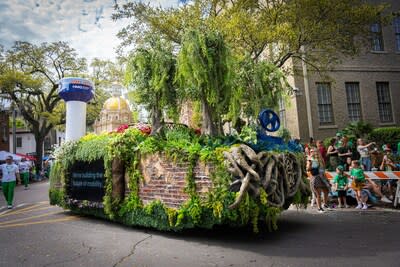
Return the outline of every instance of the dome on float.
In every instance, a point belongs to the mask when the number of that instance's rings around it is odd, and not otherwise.
[[[119,96],[114,96],[105,101],[105,102],[103,106],[103,110],[112,111],[121,111],[125,110],[130,111],[129,105],[127,101],[121,97]]]

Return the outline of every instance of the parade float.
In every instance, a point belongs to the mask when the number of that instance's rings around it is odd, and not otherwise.
[[[259,231],[259,225],[264,225],[270,230],[276,229],[279,214],[291,204],[302,205],[307,202],[309,191],[305,177],[303,157],[294,143],[285,143],[279,138],[267,135],[265,130],[274,131],[279,127],[279,120],[274,112],[264,109],[259,118],[261,126],[255,139],[246,141],[238,136],[229,136],[214,138],[202,135],[182,124],[166,124],[155,134],[150,135],[150,126],[139,124],[129,127],[125,125],[113,132],[100,134],[89,134],[79,138],[67,140],[55,153],[56,160],[53,165],[50,176],[50,203],[79,214],[92,215],[131,226],[140,226],[169,231],[177,231],[190,228],[211,228],[216,225],[225,225],[234,227],[252,225],[254,233]],[[76,88],[72,90],[75,79],[60,84],[60,93],[66,100],[79,101]],[[84,88],[89,94],[92,89]],[[88,99],[84,95],[82,103]]]

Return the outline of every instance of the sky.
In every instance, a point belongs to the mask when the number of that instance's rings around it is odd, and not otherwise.
[[[10,48],[15,41],[27,41],[31,43],[38,44],[43,42],[64,41],[68,42],[70,46],[76,49],[79,57],[84,57],[90,60],[95,57],[103,59],[115,59],[116,55],[115,48],[119,45],[120,41],[116,36],[119,30],[129,23],[127,19],[116,21],[112,21],[111,16],[113,12],[114,0],[0,0],[0,42],[6,49]],[[178,0],[150,0],[151,4],[165,7],[178,4]],[[127,0],[119,0],[118,3],[123,3]]]

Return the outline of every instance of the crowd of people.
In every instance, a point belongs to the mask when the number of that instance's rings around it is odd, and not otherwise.
[[[366,143],[362,138],[357,139],[356,146],[352,145],[347,137],[337,133],[336,137],[331,139],[327,148],[321,140],[314,141],[311,137],[309,143],[305,145],[306,169],[313,195],[311,205],[317,207],[318,212],[322,212],[336,205],[329,205],[329,196],[337,196],[339,208],[349,208],[347,201],[347,196],[353,196],[357,203],[355,208],[364,210],[368,209],[367,201],[376,202],[376,198],[385,203],[391,203],[394,196],[394,189],[397,184],[397,180],[374,181],[364,174],[365,171],[394,171],[400,166],[396,164],[392,151],[388,145],[382,145],[382,152],[378,148],[375,142]],[[335,172],[337,173],[330,182],[326,176],[326,171]],[[381,192],[387,192],[388,196]],[[321,197],[323,195],[323,205]]]
[[[41,178],[48,177],[48,172],[50,168],[50,161],[44,161],[42,173],[36,175],[34,166],[33,162],[27,160],[23,158],[18,162],[14,161],[13,157],[11,155],[6,157],[5,163],[0,165],[0,175],[1,185],[4,196],[7,203],[7,209],[13,209],[14,191],[17,184],[23,184],[25,190],[29,190],[29,184],[31,180],[40,180]]]

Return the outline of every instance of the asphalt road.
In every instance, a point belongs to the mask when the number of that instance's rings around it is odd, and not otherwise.
[[[25,191],[19,186],[16,191],[16,208],[10,211],[4,208],[4,197],[0,196],[0,266],[308,266],[326,267],[331,266],[400,266],[400,210],[373,209],[362,212],[353,209],[327,212],[319,215],[313,210],[289,210],[282,214],[277,232],[253,235],[250,230],[221,228],[211,231],[198,230],[181,233],[167,233],[138,228],[130,228],[102,220],[74,215],[57,207],[49,206],[47,196],[48,182],[33,184],[30,189]]]

